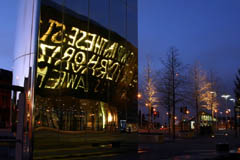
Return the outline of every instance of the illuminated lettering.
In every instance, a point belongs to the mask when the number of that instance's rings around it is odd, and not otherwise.
[[[77,36],[79,32],[79,29],[75,27],[72,27],[72,31],[75,31],[75,34],[73,35],[69,35],[69,39],[72,39],[72,42],[70,42],[69,40],[68,45],[74,46]]]
[[[49,21],[50,25],[48,29],[44,35],[39,39],[42,41],[46,41],[46,40],[53,30],[54,25],[56,25],[56,28],[60,28],[60,30],[52,35],[51,37],[51,41],[54,43],[60,43],[65,42],[66,39],[62,37],[64,37],[63,35],[64,31],[65,33],[66,27],[64,24],[60,23],[57,21],[50,19]],[[62,39],[64,40],[58,40],[58,38]]]
[[[87,39],[86,38],[85,43],[89,44],[87,46],[89,47],[85,50],[89,51],[93,51],[95,41],[96,37],[96,34],[88,33],[88,38],[91,37],[93,38],[91,40]]]
[[[83,64],[86,64],[86,57],[85,53],[80,51],[81,52],[79,52],[75,55],[74,62],[76,63],[72,63],[72,68],[74,73],[78,73],[82,68],[83,70],[84,65],[83,67]]]
[[[118,69],[118,73],[116,78],[115,81],[117,83],[121,73],[123,69],[123,67],[120,69]]]
[[[109,58],[115,58],[115,54],[118,46],[118,43],[113,43],[109,48],[105,49],[105,50],[103,54],[104,57]]]
[[[124,55],[122,56],[120,61],[121,63],[125,63],[127,59],[128,54],[124,53],[126,54],[122,54]]]
[[[88,92],[88,82],[84,76],[94,76],[97,80],[94,79],[95,86],[91,85],[91,89],[95,92],[104,93],[104,87],[107,83],[101,81],[100,79],[109,80],[116,83],[120,80],[125,81],[128,75],[124,72],[126,67],[130,67],[130,65],[135,64],[137,60],[133,52],[120,43],[112,41],[94,33],[87,32],[76,27],[69,28],[63,24],[52,19],[49,18],[47,30],[40,39],[39,46],[40,50],[37,61],[38,62],[37,73],[37,78],[40,83],[38,82],[40,88],[58,89],[65,88],[70,88],[75,90],[84,89],[84,92]],[[45,43],[49,40],[51,45]]]
[[[57,27],[62,27],[62,29],[54,34],[53,35],[51,38],[51,41],[54,43],[59,44],[66,41],[66,38],[64,38],[63,33],[64,33],[66,29],[65,25],[59,23],[58,25],[57,23]],[[60,40],[57,39],[60,38]]]
[[[62,61],[62,60],[66,60],[66,65],[65,69],[68,70],[70,69],[70,62],[74,55],[75,51],[75,49],[71,47],[70,47],[66,49],[62,58],[57,60],[54,65],[56,66],[60,64]]]
[[[102,40],[101,44],[102,43],[101,49],[99,53],[100,56],[104,50],[105,45],[107,44],[108,40],[104,38],[102,38],[101,42]]]
[[[68,89],[71,85],[71,88],[74,88],[74,85],[76,81],[77,77],[77,75],[72,74],[68,73],[67,76],[67,87]]]
[[[113,80],[116,73],[119,69],[119,63],[117,62],[113,63],[112,60],[108,60],[108,71],[106,79]]]
[[[54,51],[52,55],[49,57],[48,62],[50,65],[52,62],[52,60],[59,52],[60,54],[61,48],[59,45]]]
[[[103,59],[101,61],[101,67],[96,69],[96,70],[100,70],[100,74],[96,75],[96,76],[101,78],[102,80],[104,78],[107,73],[107,69],[108,61],[109,60]]]
[[[50,82],[50,85],[46,84],[45,87],[46,88],[54,89],[59,85],[60,81],[60,76],[58,78],[54,78],[52,77],[48,78],[48,82]],[[54,69],[53,68],[53,72],[54,72],[60,75],[60,73],[58,70]]]
[[[82,50],[86,50],[85,46],[82,46],[81,44],[83,41],[87,36],[87,32],[81,30],[80,33],[81,34],[83,35],[76,41],[76,48],[78,48]]]
[[[101,58],[96,56],[96,55],[93,55],[89,61],[88,64],[89,67],[92,64],[94,65],[91,68],[92,69],[92,76],[95,76],[96,73],[96,69],[95,69],[98,63],[99,63],[99,59]],[[97,58],[96,57],[97,57]],[[96,59],[96,60],[95,60]]]
[[[98,36],[95,44],[94,53],[99,54],[100,53],[101,45],[102,45],[102,41],[101,38],[102,40],[101,36]]]
[[[46,77],[48,69],[48,67],[41,68],[37,67],[37,80],[40,76],[41,80],[40,78],[40,83],[38,87],[41,88]]]
[[[83,76],[80,76],[80,77],[77,84],[75,88],[77,90],[79,88],[85,89],[85,84]]]
[[[64,88],[64,86],[63,86],[66,78],[66,74],[68,73],[65,72],[61,72],[63,76],[60,76],[61,81],[60,86],[60,87]]]
[[[121,61],[124,54],[126,50],[127,49],[123,46],[120,46],[118,49],[118,56],[117,60],[120,62],[123,62]]]
[[[38,58],[38,62],[44,62],[45,61],[44,58],[47,54],[47,49],[51,49],[52,50],[56,48],[55,46],[52,46],[41,43],[40,46],[42,53],[43,54],[38,54],[41,56]]]
[[[55,21],[51,19],[49,21],[50,25],[48,29],[44,35],[39,39],[42,41],[46,41],[47,38],[50,34],[52,32]]]

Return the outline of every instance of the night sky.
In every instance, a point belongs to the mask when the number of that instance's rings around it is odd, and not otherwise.
[[[154,69],[161,68],[159,58],[165,54],[169,47],[174,46],[179,50],[180,58],[184,64],[191,64],[198,60],[206,70],[213,70],[225,83],[230,93],[233,86],[233,79],[240,64],[240,0],[139,0],[139,13],[138,17],[139,25],[139,47],[139,69],[141,73],[145,64],[146,55],[150,56],[152,60]],[[1,1],[0,19],[1,23],[0,28],[0,68],[12,70],[13,55],[14,49],[14,41],[16,28],[18,8],[20,0]]]
[[[226,92],[231,94],[233,86],[233,80],[237,70],[240,66],[240,0],[139,0],[139,59],[140,64],[143,64],[147,54],[151,56],[154,68],[159,68],[159,57],[164,56],[169,47],[174,46],[179,50],[180,58],[184,64],[192,64],[196,61],[200,62],[205,70],[212,70],[223,82],[226,87]],[[140,71],[142,70],[142,66],[140,66]]]

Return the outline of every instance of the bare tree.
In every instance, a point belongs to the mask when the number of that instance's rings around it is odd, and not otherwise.
[[[143,95],[142,99],[145,104],[145,105],[148,109],[148,128],[150,129],[152,126],[152,109],[157,107],[158,102],[157,95],[157,91],[155,85],[153,76],[152,72],[151,65],[149,58],[147,58],[147,65],[144,72],[143,88],[142,89]]]
[[[166,58],[167,59],[161,59],[161,64],[162,62],[163,67],[159,72],[159,80],[158,91],[160,92],[161,102],[167,109],[168,111],[169,131],[173,130],[172,131],[172,138],[175,139],[175,127],[176,107],[177,103],[178,103],[184,100],[183,91],[185,80],[185,72],[186,66],[183,65],[180,61],[178,55],[178,51],[175,47],[171,47],[167,53]]]
[[[189,88],[192,90],[192,94],[193,102],[196,103],[192,105],[195,106],[196,118],[196,131],[198,135],[199,133],[199,127],[200,119],[199,112],[204,109],[211,110],[212,116],[213,119],[214,111],[217,108],[218,104],[216,96],[217,95],[216,88],[216,82],[213,78],[213,74],[211,77],[210,75],[211,82],[207,76],[207,73],[203,70],[198,62],[196,62],[191,69],[190,78],[192,86],[192,87]]]

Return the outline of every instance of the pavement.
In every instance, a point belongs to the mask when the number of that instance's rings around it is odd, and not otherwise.
[[[89,160],[160,160],[202,160],[206,159],[211,160],[240,159],[239,152],[240,154],[240,138],[230,134],[227,136],[217,136],[213,137],[209,136],[203,136],[188,138],[178,138],[174,141],[169,138],[162,135],[151,135],[132,133],[131,134],[125,133],[119,133],[115,134],[111,133],[93,134],[89,133],[85,134],[65,135],[47,132],[43,132],[34,135],[38,138],[34,142],[35,146],[34,159],[39,160],[52,160],[56,159],[61,160],[82,160],[80,159]],[[229,144],[229,151],[222,151],[220,152],[216,151],[216,144],[221,144],[219,143]],[[0,148],[0,153],[4,152],[4,148]]]

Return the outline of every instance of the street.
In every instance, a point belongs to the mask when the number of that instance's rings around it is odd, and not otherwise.
[[[159,159],[168,160],[172,159],[175,160],[190,160],[213,159],[228,159],[229,155],[228,152],[216,152],[216,144],[228,142],[229,144],[229,149],[232,150],[236,150],[240,145],[240,139],[232,136],[230,136],[225,139],[221,138],[219,139],[215,137],[216,138],[208,137],[202,137],[190,139],[178,139],[174,141],[176,142],[171,141],[167,141],[163,143],[159,144],[155,143],[156,144],[139,144],[137,152],[128,152],[122,153],[115,155],[109,156],[111,155],[106,155],[108,160],[129,160],[127,159],[136,160],[155,160]],[[99,158],[96,158],[100,160],[106,159],[106,157],[102,158],[103,157]]]

